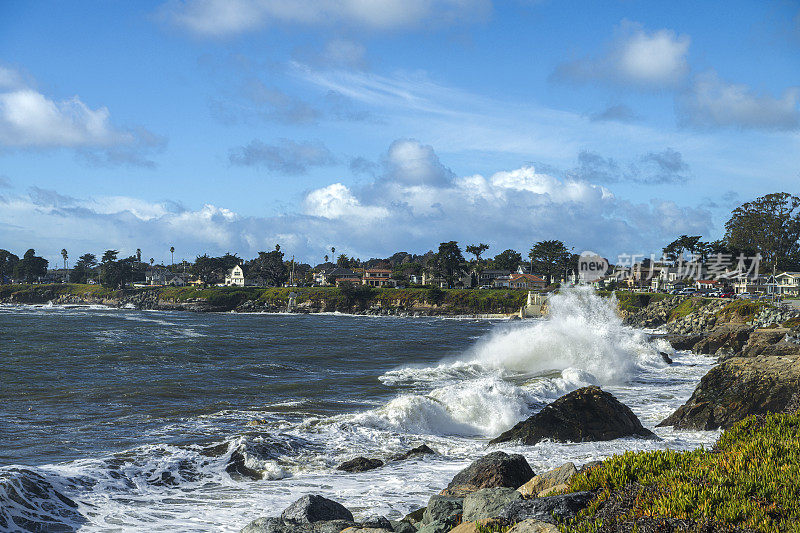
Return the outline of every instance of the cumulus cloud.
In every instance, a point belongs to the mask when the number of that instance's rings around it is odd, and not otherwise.
[[[624,20],[617,29],[616,35],[604,54],[594,57],[587,57],[560,64],[554,73],[556,79],[580,82],[603,82],[648,89],[656,89],[676,86],[683,81],[690,70],[687,59],[690,43],[689,35],[677,35],[674,31],[663,29],[652,32],[646,31],[640,24]]]
[[[231,164],[239,166],[262,166],[272,171],[288,175],[297,175],[306,173],[309,167],[334,165],[337,160],[324,144],[318,141],[310,142],[298,142],[287,139],[279,139],[276,144],[266,144],[258,140],[254,140],[244,146],[232,149],[229,155],[229,160]]]
[[[491,10],[491,0],[256,0],[173,0],[163,5],[160,12],[165,19],[196,34],[213,37],[226,36],[259,29],[271,24],[278,25],[328,26],[345,25],[364,30],[389,30],[415,28],[432,24],[446,25],[468,21],[483,17]]]
[[[610,157],[604,157],[598,153],[586,150],[579,152],[578,157],[578,166],[568,173],[575,178],[596,183],[607,183],[630,182],[648,185],[654,185],[684,182],[688,180],[689,165],[685,162],[681,153],[670,148],[658,152],[649,152],[633,160],[623,164]]]
[[[431,146],[422,144],[412,139],[401,139],[392,143],[384,159],[385,174],[384,179],[391,183],[407,186],[430,186],[445,187],[449,185],[455,177],[454,173],[442,164]]]
[[[731,128],[774,130],[796,130],[800,125],[800,87],[793,87],[786,89],[781,97],[777,98],[770,95],[758,94],[746,85],[729,83],[721,79],[714,70],[695,76],[689,89],[678,98],[678,110],[681,121],[686,125],[699,128]]]
[[[25,84],[22,77],[14,71],[0,67],[0,145],[18,149],[42,149],[65,148],[74,149],[89,159],[110,164],[128,164],[152,166],[153,162],[147,159],[146,154],[163,147],[165,140],[143,129],[121,129],[111,123],[109,110],[105,107],[91,108],[75,96],[62,100],[52,99]]]

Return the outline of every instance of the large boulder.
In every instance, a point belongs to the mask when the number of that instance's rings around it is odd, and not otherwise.
[[[560,442],[606,441],[629,436],[653,438],[654,434],[643,426],[634,413],[612,395],[593,385],[579,389],[560,398],[543,408],[540,412],[521,422],[491,441],[492,444],[518,440],[527,445],[533,445],[544,439],[549,439]]]
[[[754,357],[733,357],[712,368],[702,379],[689,400],[658,425],[687,429],[709,430],[720,428],[726,429],[750,415],[761,415],[771,412],[784,412],[789,406],[794,395],[800,388],[800,355],[796,352],[792,355],[762,355]],[[781,346],[783,342],[772,346]]]
[[[568,484],[572,477],[578,473],[577,469],[571,461],[556,469],[551,470],[533,477],[533,478],[517,489],[522,496],[529,497],[535,497],[544,491],[562,485]]]
[[[553,523],[559,520],[568,520],[573,518],[592,501],[595,495],[591,492],[578,492],[569,494],[543,497],[512,502],[497,517],[514,523],[530,519]]]
[[[400,461],[421,457],[427,455],[434,455],[437,453],[435,451],[425,444],[422,444],[405,452],[392,456],[390,460],[396,461]]]
[[[693,346],[692,351],[699,354],[705,354],[714,355],[720,353],[727,354],[739,352],[747,342],[754,328],[745,324],[724,324],[713,329],[709,335]]]
[[[463,510],[463,506],[464,498],[452,496],[434,495],[429,499],[428,505],[423,514],[422,521],[422,525],[428,525],[434,523],[450,524],[455,525],[460,520]]]
[[[306,495],[296,501],[283,511],[281,518],[285,523],[300,524],[307,524],[320,521],[343,520],[353,522],[353,514],[346,508],[337,502],[318,495]]]
[[[346,461],[338,466],[337,470],[355,473],[369,471],[383,466],[384,464],[382,460],[378,459],[362,457],[356,457],[356,458]]]
[[[300,524],[286,523],[282,519],[275,517],[268,518],[264,517],[252,521],[239,532],[242,533],[338,533],[346,529],[357,526],[352,521],[342,520],[319,521],[305,524]]]
[[[522,499],[522,495],[516,489],[505,487],[481,489],[469,494],[464,498],[463,505],[463,521],[467,522],[495,517],[510,503],[517,500]]]
[[[516,524],[506,533],[559,533],[559,529],[552,524],[532,519],[527,519]]]
[[[673,349],[678,350],[691,350],[696,344],[702,340],[705,336],[701,334],[684,335],[680,334],[668,334],[664,338],[669,342]]]
[[[489,454],[477,460],[456,475],[442,494],[463,495],[484,488],[506,487],[517,488],[531,478],[534,473],[527,461],[521,454],[508,454],[500,450]]]

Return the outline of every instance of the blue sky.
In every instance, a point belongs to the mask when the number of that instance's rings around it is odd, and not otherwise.
[[[313,263],[330,248],[363,258],[386,256],[399,250],[421,253],[446,240],[490,243],[490,256],[510,247],[524,252],[537,240],[554,238],[608,255],[655,252],[681,232],[718,238],[733,206],[775,190],[796,193],[800,177],[800,2],[586,2],[459,0],[189,0],[164,2],[3,2],[0,6],[0,246],[20,254],[31,246],[53,262],[65,246],[73,257],[110,248],[164,260],[173,244],[177,259],[231,251],[248,258],[279,243],[286,252]]]

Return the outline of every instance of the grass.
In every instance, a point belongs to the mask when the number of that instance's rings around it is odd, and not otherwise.
[[[77,296],[87,298],[112,298],[121,294],[122,292],[96,285],[88,284],[22,284],[18,285],[0,285],[0,299],[9,299],[13,297],[15,302],[26,303],[43,303],[64,296]]]
[[[642,521],[658,519],[681,520],[697,524],[712,524],[720,529],[738,527],[764,532],[800,531],[800,415],[773,414],[765,417],[749,417],[723,433],[713,450],[629,452],[608,459],[602,465],[574,477],[570,482],[568,492],[587,490],[596,491],[598,495],[590,506],[583,510],[571,524],[561,524],[561,531],[588,533],[604,529],[603,506],[619,500],[618,495],[627,493],[626,504],[614,511],[616,523],[632,525]]]
[[[692,297],[683,301],[671,311],[668,321],[670,322],[681,319],[698,310],[711,302],[711,299],[699,297]]]
[[[767,302],[762,302],[750,300],[734,300],[721,309],[716,316],[726,322],[747,322],[754,319],[757,314],[763,309],[772,305]]]

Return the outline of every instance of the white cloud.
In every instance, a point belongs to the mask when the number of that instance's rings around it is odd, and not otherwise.
[[[800,87],[793,87],[786,89],[780,98],[755,93],[751,88],[745,85],[728,83],[720,79],[714,70],[696,76],[689,90],[678,98],[680,118],[686,124],[701,128],[727,127],[772,130],[796,130],[800,125]]]
[[[689,71],[687,58],[691,39],[685,35],[677,35],[674,31],[663,29],[648,33],[640,24],[627,21],[623,21],[614,40],[603,55],[584,58],[561,64],[555,71],[555,77],[581,82],[599,81],[645,88],[660,88],[676,86],[685,78]]]
[[[563,240],[578,249],[595,249],[606,255],[657,252],[652,249],[680,234],[709,234],[712,215],[705,209],[684,207],[666,201],[636,204],[620,199],[603,186],[576,179],[559,178],[527,166],[486,176],[478,174],[453,178],[447,181],[419,179],[417,167],[409,166],[410,178],[392,166],[391,147],[383,159],[382,172],[375,180],[359,188],[335,183],[306,192],[298,212],[268,217],[247,217],[211,203],[193,211],[167,202],[150,202],[128,197],[77,199],[41,189],[32,189],[28,197],[11,197],[0,211],[0,223],[9,247],[25,249],[32,246],[55,257],[64,245],[71,253],[116,248],[127,254],[140,247],[145,255],[163,259],[170,244],[180,250],[176,257],[190,258],[203,253],[221,254],[230,251],[249,258],[279,242],[286,251],[308,261],[318,260],[332,245],[346,254],[362,257],[387,256],[398,250],[423,252],[449,240],[490,243],[496,253],[510,247],[524,252],[537,240],[554,238]],[[399,141],[410,154],[425,154],[424,159],[442,164],[431,148],[409,139]],[[151,250],[163,250],[161,257]]]
[[[258,29],[270,24],[325,25],[349,25],[359,29],[376,30],[388,30],[418,27],[422,25],[450,24],[481,17],[491,10],[491,0],[181,0],[174,0],[165,4],[161,10],[162,15],[174,23],[200,35],[209,36],[225,36]]]

